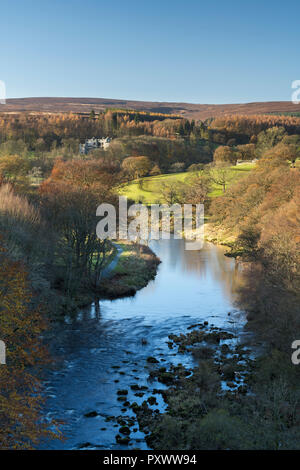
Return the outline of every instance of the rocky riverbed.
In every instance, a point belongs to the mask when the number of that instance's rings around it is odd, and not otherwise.
[[[150,247],[162,261],[158,268],[157,276],[133,296],[115,300],[101,300],[73,315],[66,316],[63,321],[55,325],[47,337],[55,362],[53,367],[47,371],[45,379],[47,399],[44,413],[48,419],[54,418],[63,422],[61,429],[65,437],[64,441],[48,441],[41,444],[40,448],[53,449],[121,449],[135,448],[146,449],[158,446],[162,430],[164,435],[172,436],[173,422],[166,425],[165,418],[178,413],[176,403],[183,403],[183,413],[192,415],[191,397],[199,395],[199,390],[205,390],[204,406],[208,407],[206,401],[209,395],[209,402],[229,394],[243,396],[247,383],[247,371],[251,363],[251,358],[244,346],[248,333],[244,330],[245,314],[235,307],[235,288],[238,283],[239,273],[235,260],[224,256],[224,249],[207,243],[202,251],[190,253],[184,249],[184,240],[170,240],[154,241]],[[181,392],[189,398],[182,400]],[[198,409],[200,405],[196,399],[195,405]]]

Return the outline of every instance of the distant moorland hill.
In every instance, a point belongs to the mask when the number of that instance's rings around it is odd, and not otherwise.
[[[259,102],[236,104],[224,104],[220,105],[210,104],[201,104],[162,102],[156,102],[125,100],[98,98],[71,98],[38,97],[34,98],[28,98],[8,99],[6,105],[0,105],[0,112],[65,112],[88,113],[93,109],[96,113],[110,107],[115,108],[130,109],[158,113],[181,115],[189,119],[202,120],[212,117],[217,117],[228,114],[263,114],[270,113],[274,114],[291,113],[300,113],[300,104],[296,105],[289,101]]]

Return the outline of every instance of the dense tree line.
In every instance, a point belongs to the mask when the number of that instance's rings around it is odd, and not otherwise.
[[[214,200],[211,206],[212,220],[224,232],[234,234],[236,238],[235,249],[242,252],[250,261],[254,261],[248,274],[246,286],[249,294],[241,297],[252,313],[250,316],[254,324],[260,325],[259,331],[265,335],[273,345],[289,353],[291,343],[296,331],[300,331],[299,316],[300,272],[299,244],[300,200],[300,176],[299,169],[292,167],[281,146],[275,146],[272,151],[268,151],[258,163],[257,168],[235,185],[231,186],[223,196]]]
[[[17,115],[1,114],[0,119],[0,170],[3,177],[18,179],[25,183],[24,177],[28,176],[28,182],[35,181],[39,183],[40,178],[48,177],[51,172],[55,159],[60,158],[65,160],[79,158],[79,143],[94,136],[100,137],[108,135],[114,138],[107,152],[96,150],[94,154],[102,157],[106,155],[119,161],[131,156],[142,155],[147,156],[162,172],[175,171],[171,168],[173,164],[181,163],[184,169],[194,163],[211,161],[215,145],[202,139],[195,123],[177,116],[129,111],[107,110],[106,112],[91,116],[70,114],[21,114]]]
[[[90,138],[94,136],[101,136],[110,135],[114,137],[125,135],[139,135],[144,134],[165,137],[173,137],[177,134],[185,134],[190,132],[193,126],[188,120],[176,116],[156,114],[149,114],[141,112],[117,112],[113,110],[107,110],[106,112],[93,116],[73,114],[43,114],[39,113],[17,114],[2,114],[0,117],[0,143],[12,140],[20,140],[26,145],[29,150],[36,150],[41,149],[49,151],[55,147],[62,145],[64,139],[83,139]]]
[[[175,164],[182,164],[178,171],[185,171],[191,164],[200,163],[207,163],[211,161],[213,157],[214,145],[200,139],[197,140],[180,138],[172,139],[142,135],[142,136],[127,138],[129,137],[118,138],[113,140],[110,146],[104,154],[109,158],[121,161],[125,158],[139,156],[147,156],[151,161],[155,165],[160,169],[162,173],[172,172]]]
[[[288,160],[293,166],[296,160],[300,155],[300,134],[288,134],[283,127],[279,127],[275,126],[260,132],[256,138],[256,143],[250,143],[242,145],[221,145],[215,150],[213,159],[215,163],[219,163],[236,164],[237,160],[244,161],[251,161],[259,159],[265,156],[268,152],[272,158],[280,158]]]
[[[257,143],[257,136],[262,132],[270,128],[282,128],[288,135],[295,134],[300,134],[300,118],[292,116],[257,115],[250,116],[235,115],[230,115],[208,120],[202,124],[201,131],[202,135],[207,137],[211,141],[224,145],[235,145],[253,143]]]

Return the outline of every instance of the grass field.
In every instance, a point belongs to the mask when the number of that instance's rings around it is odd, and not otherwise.
[[[142,202],[148,204],[162,203],[164,202],[161,195],[162,184],[165,184],[177,182],[188,182],[197,172],[180,172],[182,173],[166,174],[143,178],[139,181],[136,180],[123,186],[119,190],[119,194],[138,202]],[[235,181],[249,172],[254,166],[254,164],[243,164],[231,167],[232,177],[231,184]],[[210,196],[215,197],[222,194],[222,188],[214,184]]]

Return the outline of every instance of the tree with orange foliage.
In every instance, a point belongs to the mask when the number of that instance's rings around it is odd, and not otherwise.
[[[122,165],[123,170],[128,174],[130,178],[134,179],[138,179],[142,177],[147,175],[150,171],[153,165],[147,156],[138,156],[136,157],[128,157],[123,160]]]
[[[273,168],[281,166],[294,166],[297,156],[293,145],[288,145],[281,143],[279,143],[271,149],[265,152],[260,160],[258,160],[257,164],[259,168],[264,167],[269,167]]]
[[[9,259],[3,247],[0,245],[0,328],[1,340],[6,344],[6,365],[0,365],[0,448],[5,449],[27,449],[35,447],[42,437],[58,437],[57,432],[50,432],[47,425],[43,421],[41,415],[41,409],[43,401],[41,384],[38,377],[42,368],[49,359],[47,353],[40,340],[40,335],[47,325],[41,313],[40,307],[33,307],[34,299],[30,290],[27,275],[22,265]]]
[[[236,164],[237,159],[237,155],[235,151],[232,147],[226,146],[219,146],[215,151],[213,156],[214,162],[219,163]]]
[[[101,159],[64,161],[60,159],[56,160],[50,176],[50,181],[58,181],[76,185],[76,186],[87,187],[98,185],[108,188],[110,188],[118,183],[120,176],[118,163],[107,159]]]

